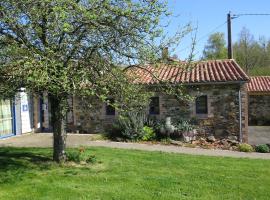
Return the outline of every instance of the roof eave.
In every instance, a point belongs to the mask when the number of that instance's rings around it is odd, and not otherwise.
[[[223,85],[221,84],[225,85],[228,84],[226,85],[237,84],[244,84],[250,81],[248,80],[243,80],[241,81],[228,81],[212,82],[201,82],[185,83],[169,83],[172,85]],[[161,85],[163,83],[148,83],[150,84],[145,83],[144,85],[153,86]]]
[[[263,95],[270,95],[270,91],[248,91],[248,94],[252,96],[252,95],[256,96]]]

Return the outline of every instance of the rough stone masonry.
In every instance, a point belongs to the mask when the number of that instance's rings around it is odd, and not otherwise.
[[[239,88],[241,92],[241,107],[242,117],[241,121],[243,140],[247,142],[248,114],[248,106],[246,84],[230,84],[205,84],[188,86],[188,92],[195,100],[195,96],[206,95],[207,97],[208,110],[207,114],[196,114],[196,105],[194,100],[189,102],[180,102],[173,96],[169,96],[158,92],[154,95],[159,97],[160,114],[156,116],[159,119],[164,119],[169,116],[173,119],[183,118],[196,119],[201,130],[207,135],[213,135],[217,138],[226,138],[229,136],[235,136],[238,140],[240,135],[239,106]],[[117,111],[115,115],[106,115],[105,109],[105,105],[97,101],[92,108],[86,108],[84,102],[78,98],[74,98],[73,113],[74,117],[74,121],[70,129],[74,131],[78,130],[84,133],[100,133],[104,132],[106,128],[111,126],[117,117]]]

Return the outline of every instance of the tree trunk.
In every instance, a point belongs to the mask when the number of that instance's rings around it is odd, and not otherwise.
[[[66,144],[66,135],[67,137],[66,128],[66,124],[67,104],[67,98],[63,97],[60,97],[50,96],[51,109],[52,117],[53,137],[53,160],[57,162],[65,162],[66,160],[65,148]]]

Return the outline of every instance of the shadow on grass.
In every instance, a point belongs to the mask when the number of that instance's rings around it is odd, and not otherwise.
[[[30,162],[34,164],[38,164],[42,162],[46,162],[51,161],[51,158],[46,155],[42,155],[37,153],[31,152],[30,151],[26,149],[0,148],[0,161],[1,165],[0,166],[0,170],[3,170],[10,169],[11,166],[22,167],[26,166],[25,165],[29,166],[24,162],[26,161]]]
[[[46,170],[50,168],[50,161],[52,161],[47,151],[44,150],[44,153],[37,152],[33,149],[16,148],[12,148],[2,147],[4,148],[0,148],[0,184],[14,181],[26,174],[30,174],[33,169],[40,170]]]

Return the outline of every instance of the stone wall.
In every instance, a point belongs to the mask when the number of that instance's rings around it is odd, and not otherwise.
[[[73,121],[74,121],[73,125],[69,124],[68,128],[73,132],[88,133],[100,133],[104,132],[107,128],[111,126],[116,119],[117,117],[117,112],[115,116],[107,115],[106,116],[105,108],[105,104],[95,99],[82,100],[82,99],[74,97],[73,100]],[[86,102],[91,102],[91,106]]]
[[[262,125],[270,125],[270,94],[254,94],[256,95],[251,94],[249,97],[249,125],[255,126],[257,125],[261,126]]]
[[[230,136],[235,136],[238,140],[240,135],[239,110],[239,89],[241,89],[242,119],[242,132],[244,141],[247,141],[247,94],[245,85],[240,86],[239,84],[230,85],[226,84],[212,85],[208,85],[188,86],[188,92],[192,97],[203,95],[207,95],[208,103],[208,114],[201,115],[197,115],[196,112],[195,100],[188,102],[180,102],[173,96],[166,95],[156,92],[155,96],[159,96],[160,110],[160,114],[156,116],[159,119],[164,119],[167,117],[171,117],[172,119],[187,118],[194,118],[204,133],[209,135],[213,135],[218,138],[222,138]],[[74,122],[73,131],[77,131],[91,133],[102,132],[114,122],[117,117],[117,112],[115,116],[107,116],[105,112],[105,105],[97,101],[90,101],[95,103],[90,109],[85,102],[75,97],[73,103]]]
[[[230,136],[235,136],[238,140],[240,135],[239,112],[239,85],[223,85],[210,85],[190,86],[188,90],[190,95],[194,97],[202,95],[207,95],[208,109],[208,114],[196,114],[195,100],[188,102],[178,102],[174,97],[166,96],[161,96],[160,100],[161,118],[170,117],[173,119],[182,118],[194,118],[198,123],[203,132],[208,135],[213,135],[218,138],[222,138]],[[242,119],[242,128],[243,140],[247,142],[247,97],[246,86],[242,84],[241,89]]]

